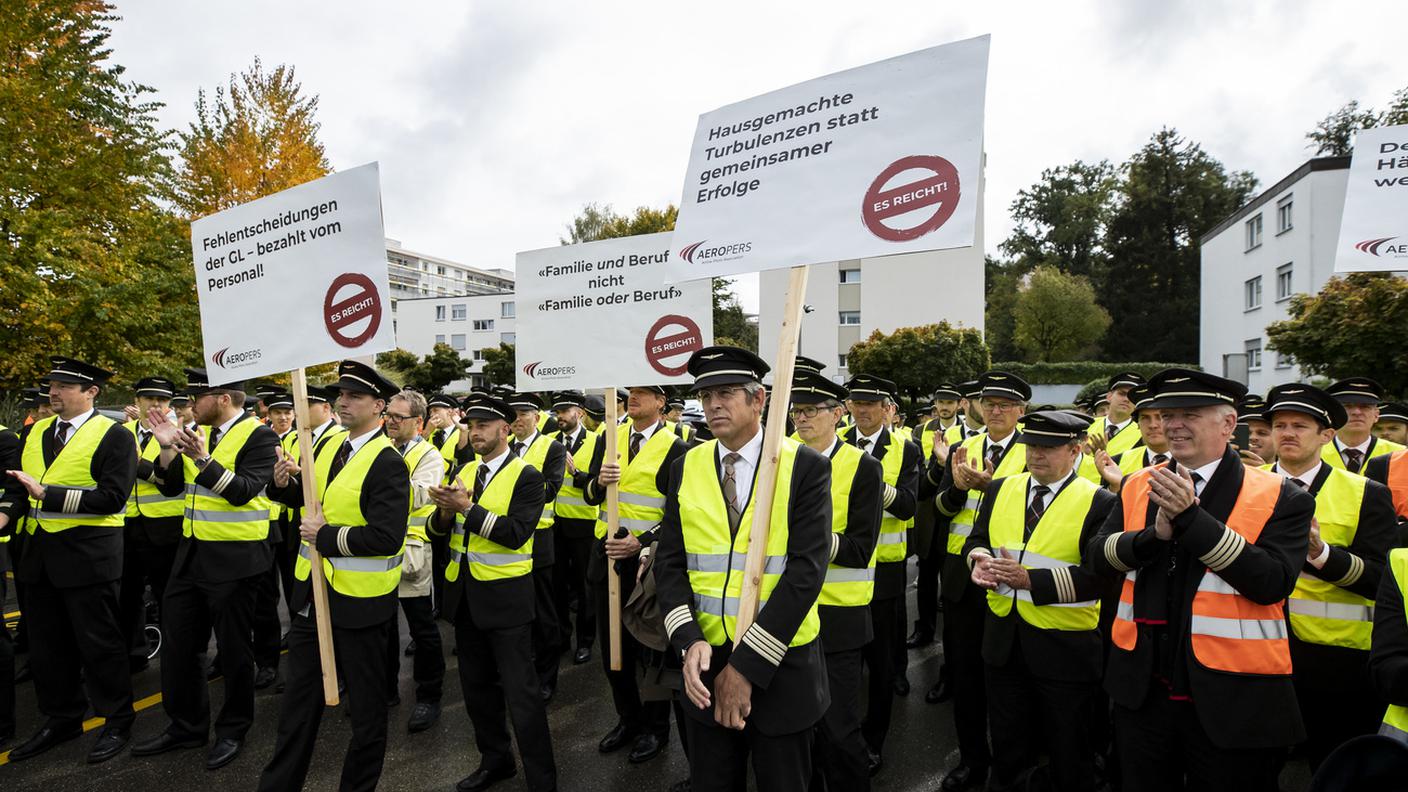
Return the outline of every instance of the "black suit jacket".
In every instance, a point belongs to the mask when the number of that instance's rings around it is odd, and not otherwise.
[[[882,512],[883,470],[880,462],[870,454],[862,454],[850,488],[844,531],[837,533],[833,532],[831,540],[831,563],[841,567],[866,568],[876,548]],[[820,605],[819,609],[822,643],[826,653],[859,649],[873,640],[873,627],[869,605],[852,607]],[[837,443],[831,454],[832,460],[842,443]]]
[[[467,557],[462,560],[457,580],[444,584],[444,601],[441,608],[442,617],[454,624],[459,607],[468,607],[471,621],[482,630],[503,629],[529,623],[535,618],[535,600],[532,576],[528,575],[496,581],[482,581],[472,578]],[[479,533],[486,524],[492,526],[487,538],[505,547],[518,549],[532,537],[536,546],[539,537],[534,532],[543,507],[545,488],[542,475],[531,466],[525,466],[516,482],[506,514],[492,514],[477,503],[472,504],[465,518],[466,544],[469,532]],[[432,524],[435,533],[446,534],[454,529],[454,515],[437,511]],[[471,480],[467,484],[471,489],[475,483]],[[501,466],[494,476],[503,473]]]
[[[586,441],[590,432],[583,427],[577,433],[575,442],[571,442],[559,432],[555,439],[564,446],[564,485],[570,477],[572,486],[583,491],[590,479],[590,469],[581,469],[575,474],[565,472],[567,458],[573,456]],[[573,540],[589,540],[594,538],[595,519],[565,518],[559,514],[555,518],[553,529],[554,534]],[[598,437],[596,441],[599,445],[602,441]]]
[[[917,511],[921,451],[915,442],[905,440],[903,444],[904,454],[896,484],[891,487],[887,482],[882,485],[883,512],[896,519],[908,520],[914,517]],[[884,600],[903,595],[905,584],[905,561],[877,563],[874,600]],[[882,428],[876,442],[877,448],[874,454],[866,453],[882,464],[891,447],[891,433],[888,428]],[[859,429],[853,426],[844,433],[843,440],[850,445],[858,445]],[[913,554],[913,548],[908,548],[908,554]]]
[[[273,549],[268,541],[202,541],[192,535],[182,537],[178,545],[171,575],[192,580],[219,583],[246,578],[266,572],[273,562]],[[233,477],[221,488],[220,483],[228,470],[213,458],[196,475],[194,483],[220,493],[220,497],[234,506],[243,506],[267,490],[272,483],[278,436],[264,424],[254,428],[234,460]],[[186,466],[179,454],[165,469],[158,469],[163,482],[159,488],[166,495],[180,495],[185,489]],[[234,424],[257,420],[252,416],[245,415]]]
[[[714,678],[728,664],[753,684],[749,723],[766,735],[790,734],[813,727],[830,704],[822,642],[817,639],[796,647],[789,646],[819,594],[831,548],[830,462],[804,445],[798,449],[788,496],[788,543],[785,569],[750,631],[766,642],[788,646],[777,664],[754,648],[747,635],[735,651],[730,640],[712,651],[709,671],[704,674],[703,682],[712,689]],[[688,579],[684,541],[679,502],[684,460],[674,462],[659,539],[655,571],[660,610],[674,627],[669,637],[680,653],[704,636],[694,617],[693,592]],[[689,717],[713,725],[713,709],[699,709],[686,699],[680,702]],[[699,446],[694,453],[714,453],[715,472],[720,474],[717,451],[712,445]],[[675,622],[670,614],[689,612],[689,617]],[[739,530],[749,530],[749,525],[740,525]]]
[[[359,505],[365,524],[360,526],[325,525],[319,531],[315,542],[318,552],[327,557],[392,556],[401,551],[407,530],[410,499],[410,475],[403,457],[392,447],[382,448],[370,466],[360,488]],[[344,596],[327,586],[331,621],[338,627],[357,628],[379,624],[394,616],[398,605],[396,589],[382,596],[365,598]],[[272,488],[271,497],[291,507],[298,508],[304,505],[302,486],[298,480],[291,478],[288,486]],[[311,574],[308,580],[295,580],[292,596],[295,610],[312,601]]]
[[[1141,570],[1135,588],[1135,619],[1148,618],[1154,608],[1168,618],[1166,627],[1140,623],[1134,650],[1110,649],[1104,686],[1114,701],[1130,709],[1142,707],[1156,674],[1168,680],[1174,692],[1191,696],[1202,726],[1215,746],[1231,749],[1283,747],[1304,739],[1304,730],[1291,677],[1256,677],[1223,673],[1204,668],[1193,655],[1189,630],[1193,597],[1206,569],[1203,557],[1214,557],[1230,528],[1225,527],[1246,475],[1237,453],[1228,448],[1196,504],[1174,518],[1174,541],[1159,540],[1153,526],[1157,508],[1150,501],[1145,530],[1124,533],[1123,507],[1114,508],[1100,532],[1087,547],[1084,560],[1098,575],[1124,574],[1129,567]],[[1274,511],[1255,543],[1247,542],[1217,574],[1242,595],[1257,604],[1270,605],[1284,601],[1294,588],[1305,559],[1315,500],[1307,493],[1284,479]]]
[[[563,482],[563,478],[566,467],[566,450],[562,443],[555,439],[550,439],[542,470],[539,471],[543,479],[544,493],[544,504],[551,503],[555,500]],[[551,566],[555,561],[553,532],[556,524],[537,531],[533,549],[533,565],[535,569]]]
[[[125,523],[125,541],[131,546],[168,546],[178,543],[182,534],[184,517],[180,515],[165,517],[152,517],[139,514],[127,516]],[[141,452],[157,441],[148,433],[145,446],[139,437],[137,442],[138,458],[136,472],[136,478],[140,481],[145,481],[161,489],[163,472],[158,470],[155,461],[142,458]]]
[[[1381,455],[1370,459],[1365,465],[1364,472],[1365,476],[1371,480],[1387,486],[1390,463],[1396,457],[1405,458],[1400,464],[1408,464],[1408,452],[1396,452],[1392,454]],[[1408,493],[1395,493],[1390,489],[1391,496],[1398,522],[1398,534],[1396,538],[1395,546],[1400,547],[1408,546]]]
[[[1049,630],[1036,627],[1022,620],[1015,605],[1006,617],[999,617],[987,607],[982,650],[986,664],[1001,667],[1007,665],[1014,645],[1020,644],[1021,657],[1026,658],[1029,673],[1042,678],[1076,682],[1094,682],[1100,679],[1103,665],[1102,642],[1098,630],[1082,631]],[[1009,478],[995,479],[987,488],[971,534],[962,552],[965,562],[972,549],[983,548],[991,552],[990,525],[997,492]],[[1103,487],[1095,492],[1089,509],[1083,517],[1079,539],[1082,555],[1089,540],[1098,533],[1118,499]],[[1067,568],[1075,602],[1100,599],[1113,575],[1102,577],[1089,568],[1074,565]],[[1053,569],[1029,569],[1032,601],[1039,606],[1061,602]],[[1068,480],[1047,508],[1070,493]],[[1046,518],[1032,532],[1057,529]],[[1029,493],[1023,492],[1023,504]]]
[[[1389,704],[1408,706],[1408,619],[1405,615],[1405,606],[1400,584],[1390,571],[1381,576],[1380,586],[1377,593],[1368,668],[1373,685],[1380,698]]]
[[[953,459],[952,450],[944,463],[940,464],[931,456],[927,464],[927,469],[924,477],[930,485],[935,487],[937,492],[935,498],[937,519],[942,521],[945,530],[941,532],[936,529],[935,542],[944,544],[945,555],[940,577],[941,595],[946,601],[955,602],[960,600],[968,586],[973,586],[965,558],[948,553],[946,547],[948,532],[947,528],[951,521],[951,515],[956,514],[966,501],[968,492],[955,485],[952,467]],[[1018,442],[1014,432],[1003,454],[1011,453]],[[990,444],[985,434],[982,449],[985,458]]]
[[[661,421],[655,432],[664,432],[672,437],[673,441],[656,473],[656,489],[662,493],[668,493],[675,462],[692,447],[669,431],[668,425]],[[594,450],[589,471],[579,479],[584,490],[584,499],[588,504],[603,506],[606,498],[606,490],[598,486],[596,482],[603,463],[605,450],[605,437],[600,437]],[[603,540],[597,540],[594,546],[587,573],[588,581],[594,583],[605,583],[607,576],[607,560]],[[641,534],[638,538],[643,548],[658,540],[658,526]],[[628,559],[623,562],[617,562],[617,567],[622,575],[634,575],[636,559]],[[627,448],[618,448],[618,454],[626,454]],[[602,431],[610,431],[611,427],[604,427]],[[601,519],[606,520],[603,512]]]
[[[122,573],[124,540],[122,529],[79,525],[54,534],[40,529],[25,539],[16,577],[21,583],[36,583],[46,580],[56,588],[71,588],[118,580]],[[119,423],[114,423],[102,437],[91,459],[90,472],[96,485],[94,489],[81,491],[76,509],[69,509],[70,513],[110,514],[123,512],[136,477],[136,446],[132,434]],[[29,511],[28,496],[24,488],[12,479],[7,479],[6,490],[0,501],[0,511],[9,517],[10,531],[17,530],[21,520]],[[53,431],[44,432],[42,437],[32,438],[33,423],[20,431],[19,446],[38,440],[45,459],[53,463]],[[71,487],[49,485],[43,503],[44,511],[62,512]],[[16,458],[13,470],[21,466]]]

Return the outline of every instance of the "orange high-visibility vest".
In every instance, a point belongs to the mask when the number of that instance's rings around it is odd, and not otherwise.
[[[1401,519],[1408,519],[1408,450],[1393,453],[1388,463],[1387,485],[1390,489],[1396,512]]]
[[[1284,600],[1272,605],[1261,605],[1243,596],[1212,570],[1206,568],[1192,602],[1190,631],[1194,656],[1205,668],[1232,673],[1268,676],[1292,673]],[[1282,479],[1276,474],[1245,467],[1242,486],[1226,526],[1254,544],[1270,518],[1279,497]],[[1149,503],[1149,478],[1154,468],[1147,468],[1129,476],[1121,491],[1125,531],[1143,530]],[[1126,573],[1112,630],[1112,642],[1121,650],[1133,651],[1139,636],[1134,618],[1134,600],[1138,569]]]

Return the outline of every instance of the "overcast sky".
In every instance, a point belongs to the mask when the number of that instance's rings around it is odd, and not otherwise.
[[[1162,125],[1173,125],[1231,168],[1252,170],[1267,187],[1310,156],[1303,134],[1349,98],[1379,107],[1408,82],[1408,49],[1398,34],[1408,29],[1408,2],[1172,2],[1165,0],[1042,3],[868,2],[747,3],[499,2],[173,2],[120,2],[111,47],[130,78],[157,89],[165,126],[185,128],[199,88],[213,89],[260,56],[266,65],[293,64],[306,92],[319,94],[323,141],[335,169],[380,160],[386,233],[411,249],[486,268],[512,268],[515,252],[556,244],[570,218],[587,202],[610,203],[619,210],[679,201],[691,137],[699,113],[803,80],[922,48],[990,32],[993,36],[987,93],[986,245],[992,253],[1011,229],[1007,211],[1017,191],[1032,184],[1044,169],[1077,159],[1122,161]],[[741,284],[746,306],[756,311],[755,279]]]

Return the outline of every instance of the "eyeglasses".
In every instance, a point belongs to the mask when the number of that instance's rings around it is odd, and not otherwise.
[[[731,387],[721,387],[704,390],[697,392],[697,397],[703,405],[707,405],[716,400],[726,401],[732,399],[737,395],[745,390],[742,386],[733,386]]]
[[[983,400],[980,405],[985,409],[992,411],[1011,411],[1021,409],[1022,404],[1017,402]]]
[[[402,421],[413,419],[418,416],[410,415],[406,415],[387,412],[385,415],[385,419],[389,422],[394,422],[398,423]]]
[[[803,417],[809,419],[815,417],[818,413],[832,409],[817,405],[806,405],[804,406],[797,406],[790,409],[789,414],[794,418]]]

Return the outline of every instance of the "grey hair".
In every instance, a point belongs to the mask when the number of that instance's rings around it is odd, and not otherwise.
[[[758,395],[758,393],[763,392],[764,387],[761,383],[750,381],[741,384],[745,392],[745,393],[750,400]]]
[[[404,389],[391,398],[394,400],[400,400],[405,402],[409,406],[412,417],[425,418],[428,413],[427,401],[423,395],[413,390]]]

